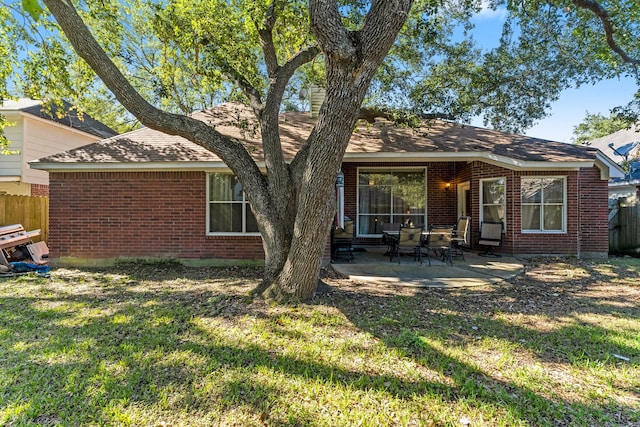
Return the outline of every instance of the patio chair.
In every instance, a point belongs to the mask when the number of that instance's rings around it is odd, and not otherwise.
[[[488,222],[481,222],[480,229],[480,237],[478,243],[481,246],[486,247],[486,251],[479,254],[480,256],[500,257],[501,255],[495,253],[494,250],[502,245],[503,237],[503,222]]]
[[[422,243],[422,233],[423,229],[420,227],[402,227],[399,231],[399,235],[395,250],[390,253],[390,262],[393,262],[394,255],[398,257],[398,262],[400,265],[400,259],[401,253],[409,253],[413,255],[414,261],[419,260],[422,265],[422,253],[421,249]]]
[[[382,233],[382,243],[388,245],[384,255],[389,255],[396,252],[396,244],[399,236],[399,232],[401,227],[401,223],[381,223]]]
[[[354,225],[352,220],[344,220],[344,229],[337,227],[332,228],[331,245],[331,261],[334,262],[337,258],[345,259],[350,262],[354,259],[352,246],[353,240]]]
[[[427,244],[427,252],[432,251],[437,257],[441,257],[444,263],[449,262],[450,265],[453,265],[452,258],[453,227],[447,226],[432,225],[429,230]]]
[[[469,240],[471,218],[468,216],[463,216],[459,218],[455,228],[453,231],[453,236],[452,240],[453,248],[453,256],[457,256],[460,255],[464,261],[464,253],[463,246],[469,247],[470,238]]]

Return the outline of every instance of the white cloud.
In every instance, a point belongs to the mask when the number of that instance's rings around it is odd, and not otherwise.
[[[507,14],[507,10],[503,7],[498,7],[496,10],[490,7],[489,1],[485,0],[482,0],[481,4],[481,8],[480,12],[475,15],[474,18],[479,19],[497,19],[502,21],[506,18]]]

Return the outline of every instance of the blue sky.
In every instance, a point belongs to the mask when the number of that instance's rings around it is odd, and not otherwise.
[[[637,89],[634,79],[627,78],[603,81],[595,85],[584,85],[579,88],[565,90],[558,101],[551,104],[551,108],[548,112],[550,116],[540,121],[536,125],[525,132],[529,136],[563,142],[571,142],[574,127],[583,121],[587,113],[608,116],[614,107],[625,105],[632,99]],[[504,10],[495,11],[485,8],[473,19],[476,26],[475,36],[482,46],[489,48],[497,46],[505,16]],[[481,121],[472,124],[482,126]]]
[[[574,127],[583,121],[587,112],[594,114],[599,113],[605,116],[609,115],[611,109],[617,106],[626,105],[632,98],[636,90],[635,82],[631,79],[611,80],[601,82],[593,86],[583,86],[577,89],[571,89],[564,91],[559,100],[552,104],[551,116],[541,121],[535,126],[529,129],[526,134],[531,136],[563,142],[571,142]]]

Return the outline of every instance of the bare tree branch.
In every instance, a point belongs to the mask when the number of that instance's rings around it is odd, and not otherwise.
[[[243,75],[234,67],[226,61],[219,59],[220,66],[229,78],[233,80],[236,84],[243,92],[248,99],[253,110],[256,115],[260,115],[264,107],[260,91],[255,88],[247,78]]]
[[[362,107],[360,111],[358,119],[364,120],[370,123],[375,123],[376,118],[382,118],[398,124],[407,125],[413,125],[414,119],[421,120],[454,120],[457,118],[452,115],[444,113],[423,114],[407,113],[400,111],[381,108],[370,108]]]

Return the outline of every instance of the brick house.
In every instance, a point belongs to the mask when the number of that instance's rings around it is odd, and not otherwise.
[[[595,149],[445,122],[432,122],[419,129],[400,128],[381,121],[374,124],[362,124],[355,130],[343,161],[345,214],[355,220],[355,244],[380,244],[382,222],[454,223],[461,214],[471,216],[471,235],[476,237],[481,221],[502,221],[505,226],[504,244],[499,251],[509,254],[553,254],[583,256],[606,256],[608,249],[607,210],[607,183],[613,163]],[[262,241],[239,183],[220,159],[210,152],[183,139],[144,128],[34,161],[30,167],[50,173],[50,250],[53,258],[62,263],[107,263],[121,257],[146,258],[176,258],[184,261],[211,260],[234,262],[263,259]],[[259,164],[264,166],[259,135],[252,131],[250,112],[237,104],[226,104],[194,115],[224,134],[242,140]],[[284,113],[280,122],[283,150],[290,159],[314,126],[308,113]]]

